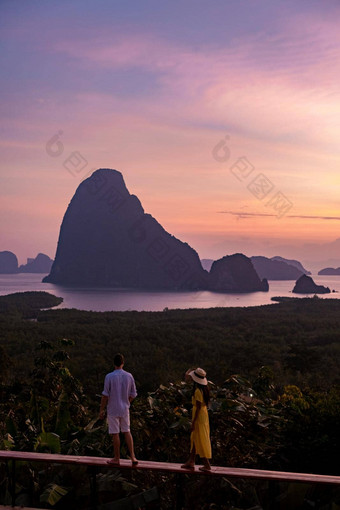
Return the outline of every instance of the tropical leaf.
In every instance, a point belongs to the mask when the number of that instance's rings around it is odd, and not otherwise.
[[[70,357],[68,353],[64,350],[61,350],[54,353],[53,358],[55,361],[59,361],[61,362],[70,359]]]
[[[101,420],[97,417],[95,417],[84,427],[84,431],[89,432],[100,429],[101,428],[103,424],[103,420]]]
[[[230,417],[230,421],[238,425],[239,427],[243,428],[244,426],[240,421],[233,417]]]
[[[60,438],[56,433],[46,432],[42,431],[37,438],[34,448],[35,451],[44,452],[56,453],[60,453],[61,447],[60,442]]]
[[[13,437],[15,437],[17,433],[17,428],[11,416],[7,416],[6,419],[6,430],[9,435]]]
[[[176,421],[169,425],[169,429],[173,429],[179,427],[181,423],[179,422],[181,421]]]
[[[73,340],[64,338],[60,340],[60,344],[64,346],[74,346],[75,344],[75,342]]]
[[[228,409],[229,410],[235,410],[239,408],[239,402],[233,399],[225,399],[222,404],[222,409],[224,410]]]
[[[50,403],[49,399],[45,397],[40,397],[40,395],[37,399],[38,416],[39,415],[44,415],[49,412]]]
[[[40,418],[37,400],[36,396],[36,392],[33,390],[31,390],[30,407],[30,418],[33,423],[39,424],[40,422]]]
[[[61,499],[63,497],[69,493],[70,489],[52,483],[48,485],[40,497],[40,502],[43,503],[47,503],[51,505],[52,506],[56,505]]]
[[[12,436],[8,433],[5,437],[2,442],[3,444],[3,448],[6,450],[10,450],[15,447],[15,442]]]
[[[50,342],[42,340],[38,345],[36,349],[39,350],[52,350],[53,348],[52,344]]]
[[[72,377],[70,372],[68,368],[66,367],[61,367],[59,371],[60,375],[64,381]]]
[[[71,418],[69,410],[69,399],[67,393],[63,391],[59,398],[56,423],[55,433],[59,435],[64,440],[67,436],[68,429],[71,422]]]

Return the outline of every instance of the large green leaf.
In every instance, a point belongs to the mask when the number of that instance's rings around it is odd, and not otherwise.
[[[36,442],[34,447],[35,451],[44,452],[56,453],[60,453],[61,448],[60,441],[60,437],[56,434],[48,432],[41,432],[37,438]]]
[[[52,506],[56,505],[60,500],[63,497],[71,490],[53,483],[48,485],[40,497],[40,502],[43,503],[47,503],[51,505]]]

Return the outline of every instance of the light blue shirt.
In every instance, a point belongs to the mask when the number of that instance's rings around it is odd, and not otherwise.
[[[114,371],[106,375],[104,383],[104,389],[101,395],[108,396],[107,415],[118,417],[125,416],[129,409],[130,405],[129,397],[133,398],[137,397],[137,393],[133,376],[129,373],[122,369],[115,369]]]

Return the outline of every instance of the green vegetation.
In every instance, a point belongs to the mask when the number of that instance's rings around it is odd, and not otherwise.
[[[22,316],[27,317],[27,314],[33,318],[39,310],[43,308],[51,308],[60,304],[63,300],[63,299],[42,291],[37,292],[33,291],[29,291],[27,292],[20,292],[4,296],[0,296],[0,313],[4,313],[12,315],[16,315],[18,311]]]
[[[0,314],[0,343],[15,365],[11,371],[12,377],[27,378],[33,367],[33,349],[43,340],[55,342],[62,338],[71,338],[75,344],[72,353],[72,359],[68,365],[72,372],[83,384],[87,395],[92,401],[101,389],[105,373],[112,369],[112,360],[115,353],[121,350],[126,356],[126,368],[134,374],[140,394],[153,390],[160,384],[166,384],[180,380],[188,366],[196,365],[203,366],[214,383],[221,384],[230,374],[239,373],[252,379],[263,365],[271,367],[275,374],[275,384],[292,384],[326,390],[340,383],[339,362],[340,315],[340,300],[306,299],[296,299],[278,304],[251,308],[227,308],[180,310],[172,310],[161,312],[108,312],[102,313],[60,309],[35,312],[36,321],[24,321],[21,311]]]
[[[110,456],[112,449],[105,425],[98,420],[99,400],[105,374],[112,369],[112,358],[118,350],[126,355],[126,369],[135,375],[139,394],[131,409],[132,424],[138,456],[142,459],[182,462],[189,449],[191,389],[181,381],[186,368],[197,365],[204,367],[213,383],[210,417],[214,464],[232,466],[309,472],[339,475],[340,388],[339,375],[340,302],[336,300],[308,299],[283,300],[280,304],[253,308],[220,308],[205,310],[179,310],[159,312],[121,312],[99,313],[70,310],[37,310],[57,303],[47,296],[34,296],[34,306],[29,306],[25,296],[11,297],[0,299],[0,448],[56,452],[79,455]],[[288,502],[293,490],[280,483],[269,491],[265,483],[188,478],[185,493],[188,508],[209,508],[208,503],[215,503],[217,508],[249,508],[258,504],[265,508],[279,508],[278,501],[286,501],[286,508],[302,508],[305,500],[336,504],[336,495],[328,490],[327,496],[307,486],[300,507]],[[67,508],[82,508],[90,486],[84,482],[85,473],[69,468],[47,470],[42,478],[37,467],[22,465],[17,504],[28,498],[31,504]],[[100,501],[113,500],[157,484],[163,498],[162,508],[171,508],[172,481],[155,474],[134,473],[128,481],[117,472],[105,471],[98,475],[101,482]],[[1,467],[0,504],[8,503],[5,467]]]

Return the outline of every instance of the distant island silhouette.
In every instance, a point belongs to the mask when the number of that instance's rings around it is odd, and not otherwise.
[[[262,256],[252,256],[250,259],[258,275],[261,279],[272,280],[297,280],[303,273],[308,275],[311,273],[305,269],[299,261],[284,258],[277,256],[270,258]],[[203,268],[209,271],[215,260],[209,259],[202,259],[201,261]]]
[[[340,275],[340,267],[336,268],[334,268],[328,267],[323,269],[318,272],[318,275]]]
[[[1,251],[0,254],[0,274],[10,274],[17,273],[18,271],[18,260],[16,256],[13,252],[7,251]]]
[[[13,252],[7,251],[2,251],[0,254],[0,274],[32,273],[48,273],[51,269],[53,262],[47,255],[40,253],[34,258],[27,259],[27,263],[23,265],[18,266],[18,261],[17,257]]]
[[[149,214],[145,213],[139,199],[127,190],[122,174],[118,170],[106,169],[99,169],[80,184],[69,205],[62,221],[55,260],[50,273],[43,281],[67,285],[109,286],[119,288],[157,289],[168,290],[206,290],[226,292],[268,291],[268,283],[259,278],[249,259],[241,254],[234,254],[219,260],[211,272],[204,270],[197,253],[189,244],[181,241],[169,233]]]
[[[258,274],[262,278],[266,278],[269,280],[295,280],[304,274],[306,274],[306,272],[302,266],[298,267],[287,262],[285,259],[276,257],[269,258],[262,256],[252,256],[251,259],[253,265]]]

